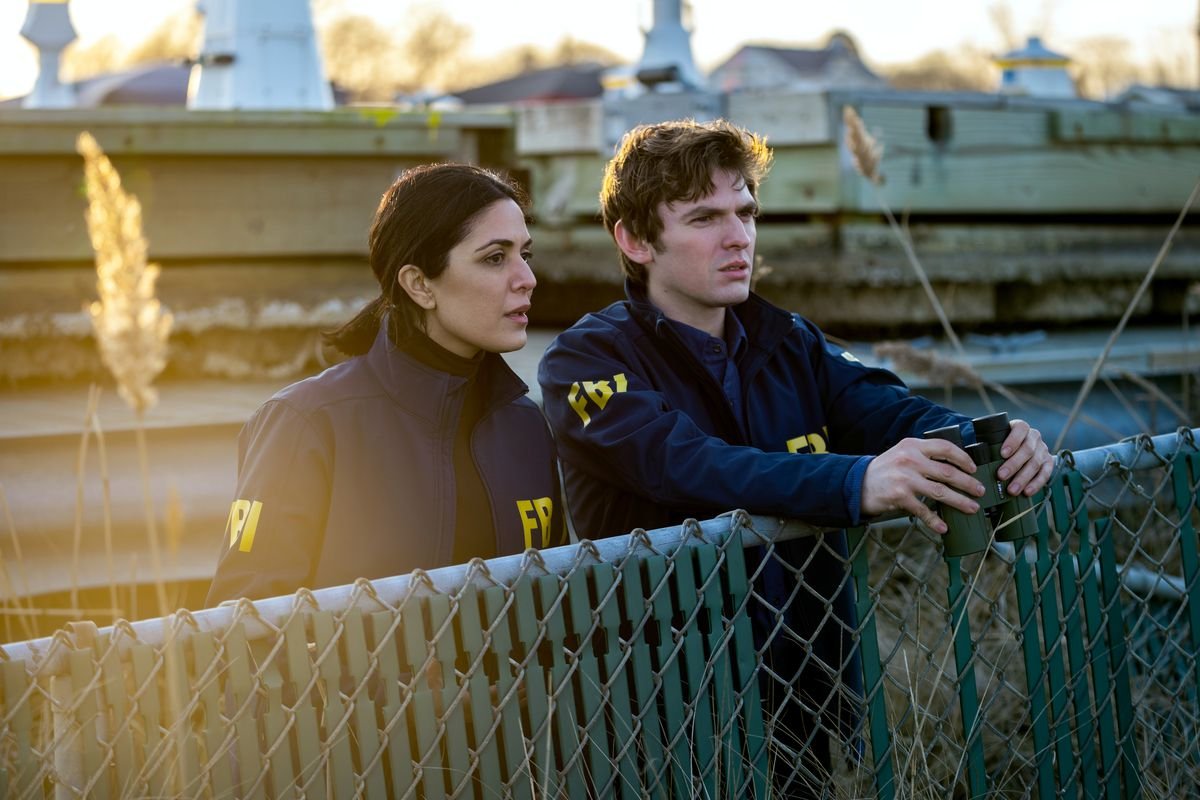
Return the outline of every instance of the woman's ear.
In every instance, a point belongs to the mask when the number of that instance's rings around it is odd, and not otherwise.
[[[397,280],[400,286],[419,308],[429,311],[436,309],[436,299],[429,281],[420,268],[412,264],[406,264],[398,271]]]
[[[624,224],[622,220],[618,220],[615,225],[613,233],[615,241],[620,250],[634,263],[645,265],[654,260],[654,248],[644,240],[634,236]]]

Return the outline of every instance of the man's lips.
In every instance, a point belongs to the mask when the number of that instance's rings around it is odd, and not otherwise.
[[[748,270],[749,266],[748,262],[742,261],[739,261],[724,265],[718,270],[722,272],[732,272]]]

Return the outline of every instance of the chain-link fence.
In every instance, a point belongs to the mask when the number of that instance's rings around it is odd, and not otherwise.
[[[938,537],[901,519],[838,535],[740,512],[708,521],[501,559],[105,628],[75,624],[52,638],[6,646],[0,666],[0,795],[7,797],[417,797],[421,798],[915,796],[1188,796],[1200,783],[1200,608],[1196,524],[1200,455],[1193,430],[1064,456],[1037,512],[1040,530],[1031,538],[961,558],[943,558]]]

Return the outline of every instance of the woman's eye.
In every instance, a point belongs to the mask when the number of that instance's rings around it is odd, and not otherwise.
[[[503,263],[504,259],[504,252],[496,252],[485,257],[485,263],[492,265],[499,265]]]
[[[522,259],[527,263],[531,263],[533,259],[533,253],[530,251],[526,251],[521,254]]]

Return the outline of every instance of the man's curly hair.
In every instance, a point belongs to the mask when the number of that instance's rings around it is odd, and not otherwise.
[[[717,170],[725,170],[741,175],[752,196],[757,197],[757,189],[771,167],[772,155],[765,139],[725,120],[706,122],[683,120],[638,126],[627,133],[606,166],[600,200],[603,221],[611,236],[618,220],[631,235],[652,245],[657,245],[664,226],[658,211],[660,203],[693,202],[715,190],[711,175]],[[646,269],[620,253],[622,272],[637,285],[646,285]]]

